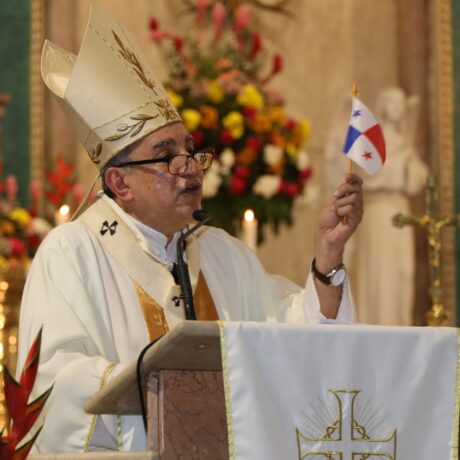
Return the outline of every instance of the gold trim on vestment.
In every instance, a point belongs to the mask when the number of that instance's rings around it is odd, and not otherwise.
[[[96,419],[97,421],[98,414],[94,414],[91,418],[91,420],[87,436],[85,441],[84,448],[83,452],[89,452],[90,443],[93,435],[96,424]],[[104,387],[107,382],[108,377],[116,364],[112,363],[107,366],[103,372],[101,379],[100,385],[98,391],[100,391]],[[120,447],[120,440],[118,440],[118,447]]]
[[[44,6],[43,0],[31,0],[30,5],[30,29],[29,76],[29,150],[30,165],[29,165],[30,179],[43,183],[44,179],[44,104],[44,87],[40,73],[41,54],[44,38],[44,25],[45,21]],[[43,203],[40,201],[38,211],[40,212]]]
[[[233,413],[231,395],[231,391],[229,381],[228,356],[228,352],[225,333],[224,323],[221,321],[217,321],[220,332],[220,340],[222,364],[223,385],[224,387],[225,403],[227,418],[228,445],[229,451],[229,460],[235,460],[235,448],[233,426]]]
[[[134,285],[141,309],[148,329],[150,341],[154,341],[168,332],[169,328],[164,312],[163,308],[142,289],[136,282]],[[218,321],[218,317],[217,310],[206,281],[200,270],[197,286],[194,295],[195,312],[198,320],[211,321]]]
[[[168,332],[169,328],[165,316],[163,308],[142,289],[143,288],[136,283],[134,285],[139,302],[148,330],[150,341],[154,341]]]

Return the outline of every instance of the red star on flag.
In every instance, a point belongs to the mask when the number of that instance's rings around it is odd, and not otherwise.
[[[368,151],[364,152],[362,156],[367,160],[373,159],[372,158],[372,153]]]

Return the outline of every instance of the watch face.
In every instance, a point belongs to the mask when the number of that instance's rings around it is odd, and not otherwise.
[[[333,274],[330,280],[332,286],[339,286],[344,282],[346,275],[346,271],[344,268],[340,268]]]

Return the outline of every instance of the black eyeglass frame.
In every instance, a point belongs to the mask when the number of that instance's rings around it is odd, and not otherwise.
[[[211,154],[211,160],[208,167],[200,169],[205,172],[210,166],[215,155],[215,150],[212,148],[206,148],[204,149],[197,149],[193,151],[188,154],[182,154],[161,158],[138,160],[124,162],[113,166],[116,167],[122,167],[131,166],[152,164],[159,163],[168,163],[168,173],[175,175],[180,175],[180,172],[176,173],[171,172],[169,167],[171,161],[175,158],[180,156],[184,157],[193,158],[200,166],[200,162],[194,157],[199,153]]]

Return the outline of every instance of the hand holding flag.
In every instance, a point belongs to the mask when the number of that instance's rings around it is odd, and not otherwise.
[[[352,100],[352,110],[349,123],[349,127],[343,151],[348,158],[356,163],[364,169],[368,174],[373,175],[381,169],[385,161],[385,142],[381,128],[377,120],[367,106],[354,96]]]

